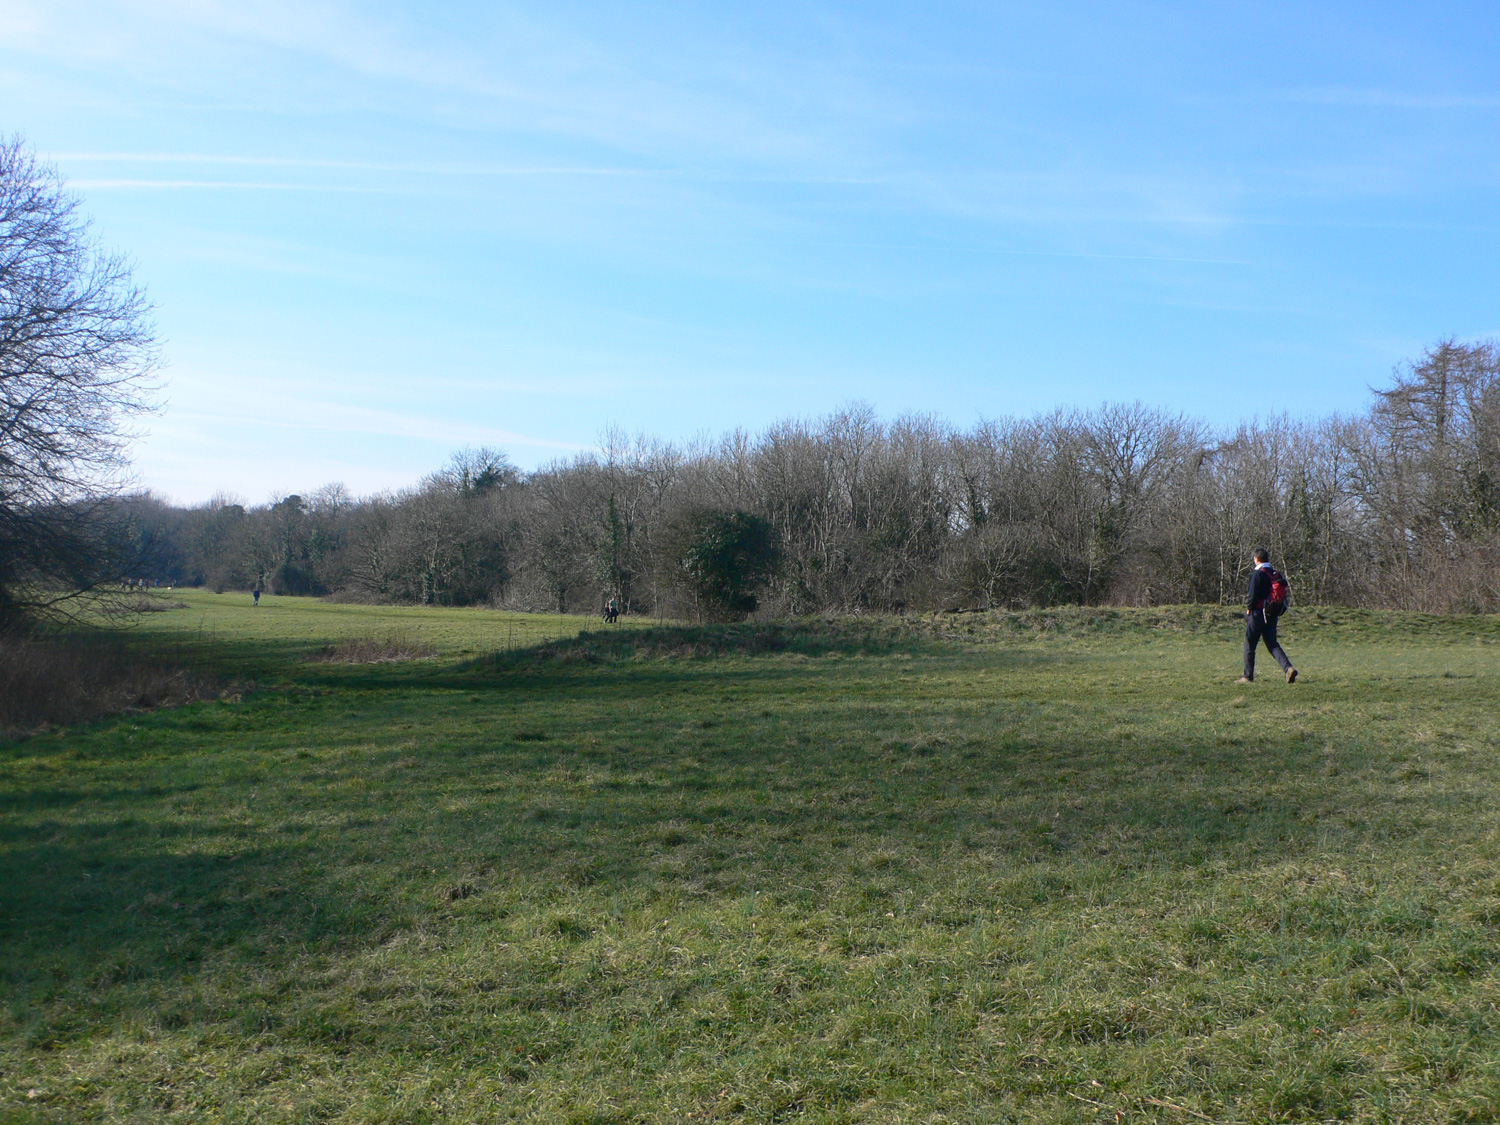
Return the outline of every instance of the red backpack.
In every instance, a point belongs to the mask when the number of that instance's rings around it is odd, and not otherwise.
[[[1289,605],[1290,591],[1286,578],[1277,570],[1269,568],[1270,590],[1263,607],[1264,613],[1267,618],[1278,618],[1285,613]]]

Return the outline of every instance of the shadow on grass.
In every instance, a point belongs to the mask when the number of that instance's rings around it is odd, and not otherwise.
[[[465,659],[338,665],[307,661],[305,645],[292,645],[258,656],[262,665],[279,665],[300,685],[322,689],[371,690],[434,688],[492,691],[513,686],[530,691],[586,691],[648,699],[656,692],[703,681],[720,660],[745,657],[733,666],[735,679],[775,681],[806,677],[808,671],[793,664],[756,660],[763,657],[821,658],[902,654],[937,659],[962,657],[965,649],[935,635],[921,625],[894,619],[850,619],[725,625],[671,625],[585,631],[573,637],[509,649],[498,649]],[[993,667],[1034,665],[1064,658],[1061,654],[1019,650],[985,656]]]
[[[1308,789],[1266,793],[1262,777],[1310,774],[1309,752],[1299,743],[1264,747],[1251,759],[1228,762],[1197,746],[1158,746],[1151,753],[1172,768],[1147,782],[1101,747],[1026,749],[924,744],[875,736],[837,743],[833,709],[816,706],[802,717],[814,743],[793,746],[762,728],[718,747],[664,748],[643,728],[612,732],[622,745],[583,747],[572,737],[520,730],[471,737],[414,757],[393,732],[373,732],[360,759],[317,768],[275,756],[301,741],[295,729],[263,748],[257,773],[204,788],[195,773],[172,785],[53,789],[11,797],[0,845],[0,977],[15,996],[84,987],[83,1008],[113,986],[197,975],[208,962],[273,967],[310,952],[372,946],[448,911],[451,903],[497,892],[534,905],[584,889],[613,896],[799,894],[819,902],[850,879],[875,878],[919,894],[941,889],[927,880],[963,855],[1001,875],[1041,864],[1132,869],[1219,861],[1260,862],[1308,849],[1319,830],[1304,820]],[[193,813],[179,804],[187,793],[208,805]],[[41,1039],[72,1034],[48,1020]],[[244,808],[255,807],[259,824],[243,824]]]
[[[124,822],[105,834],[53,822],[45,842],[7,842],[0,870],[0,915],[7,921],[0,933],[0,979],[12,1000],[12,1016],[33,1048],[48,1049],[94,1033],[99,1013],[152,1002],[127,999],[117,991],[189,978],[236,963],[272,967],[306,951],[348,947],[380,938],[379,919],[392,913],[313,877],[307,848],[293,845],[214,854],[200,850],[173,852],[164,847],[175,842],[152,826]],[[178,843],[200,848],[212,834],[201,823],[179,833]],[[75,999],[45,1018],[30,1009],[71,993]]]
[[[624,630],[602,629],[582,632],[577,636],[512,651],[492,653],[470,663],[474,667],[512,670],[543,665],[615,663],[637,660],[698,660],[724,656],[758,656],[778,654],[821,656],[836,653],[847,655],[876,655],[899,651],[912,653],[929,652],[939,647],[936,638],[919,623],[913,625],[896,618],[841,618],[775,622],[710,625],[665,625]]]
[[[604,631],[459,664],[334,667],[298,663],[296,686],[322,693],[268,692],[248,703],[151,716],[138,725],[150,753],[115,730],[86,732],[87,755],[69,761],[73,774],[6,793],[0,860],[0,975],[36,1045],[84,1035],[102,1011],[154,1004],[145,992],[127,1003],[119,989],[285,965],[310,952],[365,948],[503,898],[516,910],[583,893],[608,897],[788,895],[821,905],[857,884],[874,897],[941,895],[955,864],[992,872],[996,886],[1024,871],[1062,872],[1009,891],[1041,904],[1092,869],[1119,873],[1202,864],[1260,864],[1408,830],[1369,793],[1335,794],[1308,739],[1265,737],[1251,750],[1177,738],[1129,748],[1070,730],[1033,730],[1023,718],[977,721],[949,708],[938,723],[888,695],[884,667],[829,661],[815,677],[803,662],[722,657],[927,654],[926,673],[968,663],[985,674],[1069,657],[1030,647],[974,655],[886,622],[815,622],[802,627],[755,625]],[[505,705],[439,734],[459,691]],[[59,747],[41,740],[12,747],[11,762],[41,762]],[[949,912],[958,926],[995,911],[989,901]],[[869,690],[873,717],[850,712],[849,692]],[[1349,815],[1333,824],[1308,815],[1321,801]],[[714,688],[740,691],[735,702],[711,701]]]
[[[570,667],[645,661],[672,662],[734,656],[804,655],[874,655],[903,651],[914,655],[953,649],[921,621],[892,618],[850,618],[719,625],[665,625],[587,630],[573,637],[507,649],[498,646],[471,658],[445,657],[407,635],[346,637],[332,642],[316,638],[271,636],[251,639],[188,630],[178,633],[122,631],[109,637],[110,643],[138,660],[192,668],[219,679],[277,684],[296,683],[346,687],[410,686],[452,680],[454,673],[553,671]],[[384,659],[339,659],[344,650],[379,650]],[[438,657],[418,662],[415,657]]]

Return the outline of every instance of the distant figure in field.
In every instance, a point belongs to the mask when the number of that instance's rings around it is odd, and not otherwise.
[[[616,623],[619,615],[619,607],[618,598],[612,596],[607,603],[605,609],[604,618],[606,623]]]
[[[258,585],[252,589],[252,593],[254,604],[257,608],[261,595],[261,590]]]
[[[1298,674],[1278,641],[1277,628],[1280,616],[1287,606],[1288,588],[1283,576],[1270,566],[1268,551],[1258,547],[1253,553],[1255,565],[1250,578],[1247,607],[1247,620],[1244,644],[1244,671],[1237,683],[1253,683],[1257,645],[1263,640],[1268,650],[1282,670],[1287,683],[1294,683]]]

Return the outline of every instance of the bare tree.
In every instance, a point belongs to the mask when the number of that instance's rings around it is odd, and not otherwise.
[[[112,578],[127,561],[110,535],[109,506],[101,502],[121,486],[130,418],[149,409],[157,353],[149,306],[123,257],[100,249],[56,169],[38,160],[17,137],[0,143],[0,621],[56,607]]]
[[[170,564],[217,586],[253,573],[263,555],[277,567],[305,569],[321,588],[384,600],[579,610],[616,596],[633,612],[704,611],[704,589],[684,591],[684,529],[704,512],[735,512],[766,525],[779,564],[755,597],[759,613],[1239,601],[1250,548],[1268,546],[1305,603],[1390,604],[1438,610],[1500,610],[1500,346],[1449,340],[1402,367],[1364,414],[1312,422],[1277,416],[1221,428],[1136,403],[985,422],[962,433],[920,414],[884,423],[858,402],[820,419],[782,421],[755,435],[742,430],[681,446],[607,430],[598,450],[521,474],[496,450],[466,450],[415,490],[355,501],[336,489],[251,510],[225,501],[176,516],[142,499],[130,506],[139,542],[156,544]]]

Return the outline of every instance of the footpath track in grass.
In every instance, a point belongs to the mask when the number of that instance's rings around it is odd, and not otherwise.
[[[257,683],[240,701],[201,703],[0,745],[0,1121],[348,1122],[1483,1121],[1500,1116],[1500,764],[1500,621],[1298,609],[1283,632],[1303,680],[1236,686],[1238,647],[1232,610],[1078,611],[689,629],[641,623],[611,633],[576,619],[371,607],[187,593],[188,608],[149,615],[138,634]],[[417,636],[426,658],[362,666],[311,659],[343,638]]]

